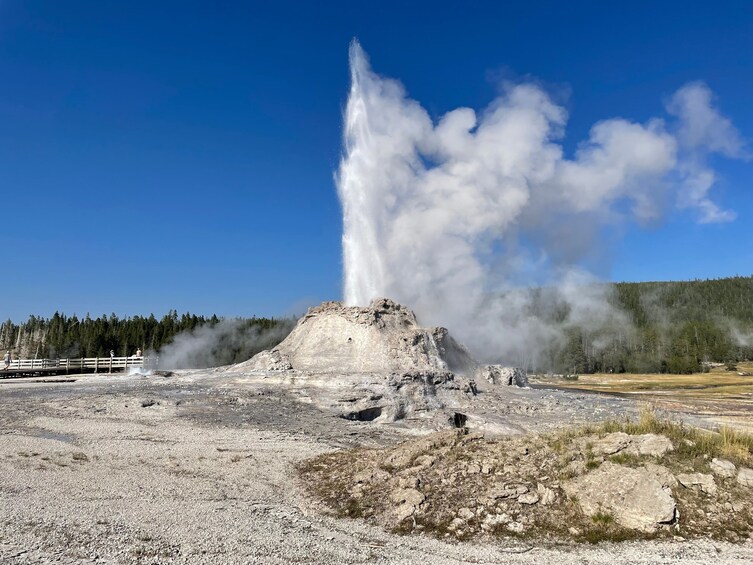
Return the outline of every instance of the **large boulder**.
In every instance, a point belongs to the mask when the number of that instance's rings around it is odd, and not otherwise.
[[[597,470],[567,482],[562,485],[567,495],[576,499],[584,513],[589,516],[600,514],[611,514],[617,523],[623,527],[649,533],[654,532],[663,525],[673,523],[676,518],[676,505],[669,488],[663,486],[657,478],[656,473],[643,468],[630,468],[608,462],[604,462]]]
[[[500,385],[524,387],[528,387],[528,381],[527,374],[523,369],[515,367],[507,367],[499,365],[489,365],[478,368],[478,377],[483,379],[491,384]]]

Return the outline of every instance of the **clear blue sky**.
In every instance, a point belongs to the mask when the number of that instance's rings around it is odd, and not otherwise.
[[[565,103],[570,115],[564,147],[571,152],[596,120],[617,116],[642,121],[661,113],[665,99],[687,81],[704,80],[718,96],[718,105],[750,143],[753,138],[753,4],[749,2],[322,2],[133,2],[1,0],[0,9],[0,173],[3,267],[0,283],[0,317],[21,320],[31,314],[74,313],[161,314],[170,309],[220,315],[277,315],[301,310],[304,304],[341,297],[340,212],[332,177],[341,151],[342,112],[348,90],[347,50],[350,39],[357,35],[378,72],[398,79],[436,117],[460,105],[482,109],[494,97],[500,77],[535,77],[554,90],[571,92]],[[715,201],[738,212],[738,220],[728,224],[696,225],[690,212],[677,212],[651,232],[629,226],[602,275],[611,280],[658,280],[717,277],[753,273],[753,163],[720,160]]]

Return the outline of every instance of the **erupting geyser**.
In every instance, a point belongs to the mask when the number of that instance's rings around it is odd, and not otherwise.
[[[714,152],[733,158],[745,155],[741,138],[731,123],[712,105],[712,93],[704,83],[688,83],[667,101],[668,119],[654,118],[642,124],[617,117],[598,121],[571,157],[560,144],[567,120],[567,111],[535,83],[503,83],[500,95],[482,112],[458,107],[434,120],[418,102],[409,98],[400,82],[374,74],[357,40],[350,47],[351,86],[345,114],[344,151],[336,182],[343,209],[344,300],[347,305],[365,306],[376,297],[387,296],[414,309],[424,323],[446,326],[479,357],[523,364],[537,361],[531,356],[562,339],[565,329],[581,324],[596,331],[605,324],[627,325],[610,307],[602,289],[586,284],[594,280],[581,266],[587,258],[593,265],[604,253],[605,232],[630,221],[642,224],[655,223],[672,205],[695,210],[701,223],[730,221],[735,213],[721,208],[710,198],[715,176],[705,157]],[[525,288],[538,285],[553,288],[568,315],[556,325],[541,317]]]

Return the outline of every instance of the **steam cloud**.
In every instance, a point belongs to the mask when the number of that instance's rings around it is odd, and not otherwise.
[[[207,324],[179,334],[168,344],[164,346],[156,353],[150,353],[149,357],[156,358],[159,369],[195,369],[227,365],[247,360],[258,352],[275,346],[289,334],[294,324],[293,318],[280,321],[277,326],[263,330],[245,320],[225,319],[216,324]]]
[[[434,121],[418,102],[409,98],[400,82],[374,74],[360,45],[355,40],[350,47],[351,87],[345,115],[344,153],[336,180],[343,209],[344,294],[347,304],[364,305],[376,296],[387,296],[413,307],[424,323],[446,325],[481,357],[527,365],[536,362],[531,353],[562,338],[562,330],[572,325],[625,327],[626,319],[607,305],[607,289],[579,265],[594,256],[604,235],[629,221],[651,226],[673,208],[693,209],[700,223],[727,222],[735,218],[734,212],[721,207],[710,198],[716,175],[707,160],[712,153],[732,158],[748,157],[742,140],[732,123],[715,108],[711,90],[701,82],[685,84],[666,102],[667,119],[655,118],[641,124],[617,117],[596,122],[571,159],[565,156],[561,144],[568,115],[543,89],[532,83],[504,84],[500,95],[482,112],[460,107]],[[555,327],[533,302],[530,286],[547,286],[552,307],[567,303],[566,319]]]

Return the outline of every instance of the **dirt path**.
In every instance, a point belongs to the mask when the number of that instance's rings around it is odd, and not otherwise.
[[[710,543],[649,543],[614,546],[541,548],[507,542],[484,544],[451,544],[427,538],[395,536],[360,522],[321,516],[300,490],[293,468],[297,462],[326,451],[345,447],[391,445],[412,433],[398,426],[346,421],[258,384],[229,386],[215,375],[190,374],[174,378],[85,377],[70,383],[3,382],[0,388],[0,563],[439,563],[665,563],[752,562],[753,548],[750,544],[739,546]],[[549,418],[573,408],[560,397],[549,403]],[[522,399],[532,403],[542,391],[526,391]],[[530,418],[523,409],[517,419]]]

